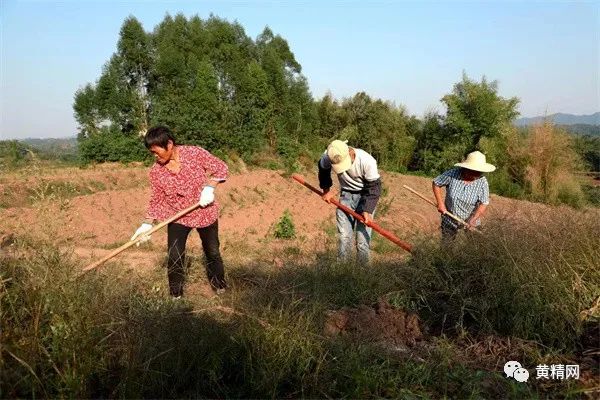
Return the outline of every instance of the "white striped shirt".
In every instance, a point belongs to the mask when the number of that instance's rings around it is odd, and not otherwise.
[[[355,158],[351,165],[350,169],[340,174],[337,174],[339,181],[341,190],[358,191],[362,190],[365,185],[364,181],[374,181],[381,178],[378,172],[377,163],[373,156],[361,149],[354,148]],[[320,160],[320,166],[324,169],[331,169],[332,167],[330,158],[325,151]]]

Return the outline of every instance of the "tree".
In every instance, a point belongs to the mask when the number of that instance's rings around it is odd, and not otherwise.
[[[246,153],[250,153],[252,149],[260,149],[265,142],[266,129],[268,122],[272,117],[273,111],[273,93],[268,81],[268,77],[258,62],[254,61],[248,64],[247,69],[240,87],[240,92],[236,102],[236,110],[238,125],[235,130],[236,147]]]
[[[496,81],[489,83],[484,76],[480,84],[470,79],[463,73],[462,81],[454,85],[453,91],[442,98],[442,102],[447,106],[447,112],[444,121],[446,136],[453,144],[462,143],[467,147],[467,152],[478,148],[481,137],[499,137],[503,131],[519,114],[516,109],[519,102],[518,98],[514,97],[506,99],[498,95],[498,85]]]
[[[95,135],[104,135],[113,139],[119,134],[130,136],[145,132],[149,124],[158,124],[170,126],[182,142],[197,144],[219,151],[233,150],[246,155],[258,151],[266,144],[275,150],[297,155],[300,144],[310,142],[315,133],[318,116],[306,79],[300,74],[301,69],[286,41],[268,28],[254,41],[246,35],[242,26],[213,16],[204,21],[196,16],[189,19],[180,13],[172,18],[169,14],[148,34],[134,17],[128,17],[122,25],[116,50],[104,66],[102,73],[95,84],[89,84],[75,94],[74,110],[79,125],[81,142]],[[91,149],[100,149],[100,146],[87,146]],[[124,146],[128,141],[118,141]]]
[[[312,106],[313,99],[310,95],[304,78],[300,76],[301,66],[296,60],[286,41],[278,35],[274,35],[270,28],[266,27],[256,40],[256,46],[259,62],[266,75],[273,94],[272,103],[272,111],[267,130],[270,145],[276,148],[278,138],[286,136],[296,138],[302,136],[302,122],[306,115],[302,111]]]
[[[345,122],[343,119],[343,113],[339,105],[330,92],[329,92],[316,104],[318,123],[318,136],[330,140],[335,139],[341,130],[345,126]]]
[[[359,92],[354,96],[341,102],[345,115],[346,126],[341,130],[340,137],[349,141],[352,145],[363,149],[373,155],[381,166],[393,170],[400,171],[406,169],[411,159],[414,146],[414,139],[410,134],[408,127],[414,124],[407,115],[404,107],[397,107],[392,103],[371,99],[365,92]]]
[[[94,88],[89,83],[86,86],[76,91],[74,98],[74,104],[73,106],[75,118],[79,125],[79,138],[82,139],[90,137],[98,132],[99,119],[99,114],[95,97],[96,93]]]
[[[152,62],[150,47],[150,39],[144,30],[140,22],[130,15],[124,22],[120,31],[120,37],[117,46],[117,59],[120,63],[120,70],[128,91],[127,96],[131,104],[131,121],[134,125],[133,130],[144,134],[148,127],[148,110],[150,103],[148,96],[148,90],[150,70]]]
[[[587,170],[596,172],[600,171],[600,136],[582,135],[573,137],[574,147],[577,152],[585,162],[586,168]]]

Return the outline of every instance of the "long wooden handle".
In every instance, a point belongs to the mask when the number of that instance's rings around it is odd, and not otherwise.
[[[408,252],[412,252],[412,245],[398,238],[391,232],[386,230],[374,222],[365,222],[364,217],[353,210],[334,199],[329,200],[338,208],[357,219],[357,220],[370,227],[382,235]],[[323,195],[323,192],[306,182],[302,176],[297,174],[293,174],[292,178],[304,186],[321,196]]]
[[[455,215],[447,211],[444,214],[455,220],[457,222],[467,227],[471,230],[477,231],[477,232],[481,233],[481,231],[480,231],[476,228],[471,227],[468,223]],[[419,197],[437,208],[437,204],[417,191],[413,189],[406,185],[403,185],[403,187]]]
[[[107,261],[119,254],[139,241],[145,235],[150,235],[155,232],[159,230],[170,223],[173,222],[192,211],[200,207],[200,203],[197,203],[179,212],[175,215],[153,227],[151,230],[143,235],[140,235],[133,240],[129,241],[113,251],[101,259],[87,266],[82,270],[84,273],[91,270],[96,268],[103,264]]]

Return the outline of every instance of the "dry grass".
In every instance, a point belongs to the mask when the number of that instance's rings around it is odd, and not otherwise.
[[[582,161],[573,149],[572,139],[566,133],[555,127],[550,122],[539,125],[533,126],[527,141],[526,149],[530,162],[526,169],[525,178],[535,199],[554,204],[561,202],[576,206],[581,205],[584,199],[584,195],[576,173],[582,169]]]
[[[600,219],[596,210],[585,213],[557,214],[539,219],[522,218],[518,224],[511,220],[490,222],[481,235],[461,235],[456,242],[446,246],[428,242],[422,244],[410,263],[413,269],[405,274],[413,307],[421,311],[436,331],[459,332],[463,331],[513,336],[536,341],[558,349],[575,349],[584,325],[579,317],[582,311],[590,309],[600,292]]]

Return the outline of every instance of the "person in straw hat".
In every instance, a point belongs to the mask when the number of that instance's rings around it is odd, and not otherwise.
[[[455,168],[448,170],[434,179],[432,184],[433,192],[437,202],[438,210],[441,214],[441,226],[442,238],[445,240],[454,238],[460,228],[460,224],[448,216],[447,211],[466,221],[469,227],[475,227],[480,225],[480,218],[484,214],[489,202],[489,185],[482,173],[495,171],[496,167],[491,164],[487,163],[485,155],[477,150],[468,154],[464,162],[455,164]],[[446,194],[445,201],[442,201],[442,187],[446,187]]]
[[[335,194],[332,188],[331,169],[337,174],[340,186],[340,203],[352,209],[363,216],[366,222],[372,222],[377,204],[381,193],[381,181],[375,158],[365,151],[357,148],[349,147],[346,142],[339,140],[333,140],[318,162],[320,188],[323,190],[323,199],[329,203]],[[354,236],[356,236],[356,243],[359,264],[368,264],[370,256],[370,244],[372,229],[366,226],[341,210],[336,209],[336,220],[339,236],[338,257],[339,261],[348,261],[351,252]]]

